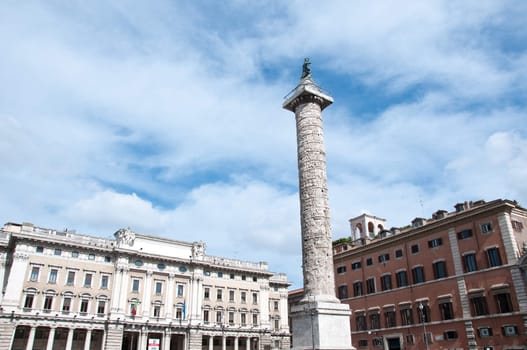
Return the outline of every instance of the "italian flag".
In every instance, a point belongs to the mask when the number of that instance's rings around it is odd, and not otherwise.
[[[138,299],[135,299],[134,303],[132,305],[131,309],[131,313],[134,317],[136,315],[137,311],[138,303]]]

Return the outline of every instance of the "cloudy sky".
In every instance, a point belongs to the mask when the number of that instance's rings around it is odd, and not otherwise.
[[[119,228],[130,226],[134,231],[190,241],[205,240],[208,254],[269,263],[272,271],[287,273],[295,288],[301,286],[301,253],[294,114],[281,108],[284,96],[298,84],[304,57],[311,57],[314,80],[334,97],[335,103],[324,111],[325,132],[333,238],[349,236],[348,219],[365,212],[386,218],[389,226],[404,226],[417,216],[428,217],[438,209],[452,210],[455,203],[467,200],[509,198],[527,204],[527,1],[332,1],[328,3],[296,1],[5,1],[0,4],[0,135],[0,222],[31,222],[42,227],[65,229],[108,238]]]

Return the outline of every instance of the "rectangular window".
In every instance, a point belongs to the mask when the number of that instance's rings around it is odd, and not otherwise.
[[[50,272],[48,280],[49,285],[50,284],[56,284],[57,281],[58,271],[57,269],[51,269]]]
[[[348,290],[346,285],[342,285],[338,287],[338,298],[340,299],[344,299],[348,298]]]
[[[454,318],[452,303],[450,302],[442,302],[444,303],[439,303],[439,307],[441,315],[442,320],[450,320]]]
[[[53,297],[54,296],[46,296],[44,302],[43,309],[48,312],[52,309]]]
[[[444,339],[447,340],[454,340],[458,338],[458,334],[457,331],[451,330],[444,332]]]
[[[472,253],[470,254],[466,254],[463,256],[463,260],[465,269],[465,272],[470,272],[477,271],[477,266],[476,255]]]
[[[54,251],[54,255],[56,256],[60,256],[62,254],[62,250],[58,248],[57,247]]]
[[[88,308],[89,302],[87,299],[82,299],[81,302],[80,309],[80,313],[86,313],[88,312]]]
[[[229,300],[230,302],[234,302],[235,300],[235,291],[233,290],[229,290]]]
[[[258,302],[258,294],[256,293],[252,293],[252,300],[253,304],[257,304]]]
[[[487,315],[488,313],[488,308],[486,298],[483,296],[478,296],[470,298],[472,316],[476,316]]]
[[[241,295],[241,301],[242,303],[246,303],[246,292],[244,291],[242,291],[240,295]]]
[[[24,308],[27,309],[31,309],[33,305],[34,299],[34,295],[32,294],[27,294],[25,298],[24,304]]]
[[[241,320],[241,324],[242,326],[246,326],[247,322],[247,318],[246,315],[247,317],[246,313],[241,313],[240,316]]]
[[[427,304],[421,303],[420,302],[417,306],[417,310],[418,314],[420,317],[420,321],[423,322],[430,322],[430,308]]]
[[[478,329],[478,335],[483,338],[484,337],[489,337],[493,335],[492,328],[488,327],[483,327]]]
[[[434,274],[435,279],[445,278],[448,276],[447,272],[446,265],[445,261],[438,261],[433,264]]]
[[[106,302],[103,300],[99,300],[97,306],[97,314],[101,315],[105,313],[105,308]]]
[[[132,282],[132,292],[138,293],[137,292],[139,291],[140,281],[139,279],[133,279]]]
[[[360,281],[353,283],[354,296],[356,297],[358,296],[362,296],[363,294],[362,282]]]
[[[389,254],[387,253],[381,255],[379,255],[378,260],[381,263],[385,262],[390,260]]]
[[[234,312],[230,311],[229,310],[228,316],[229,320],[228,318],[229,325],[234,325]]]
[[[375,278],[370,278],[366,280],[367,290],[367,294],[375,293],[376,292],[375,287]]]
[[[88,260],[95,260],[95,255],[93,254],[88,254]]]
[[[34,281],[34,282],[38,281],[40,268],[36,266],[33,266],[31,272],[30,277],[30,281]]]
[[[395,311],[391,310],[385,312],[385,327],[388,328],[396,327],[396,318]]]
[[[514,336],[518,335],[518,330],[517,326],[513,325],[504,325],[502,328],[503,334],[506,336]]]
[[[461,240],[469,238],[473,236],[472,230],[470,229],[466,229],[468,230],[463,230],[457,233],[458,239]]]
[[[338,274],[342,274],[346,272],[346,266],[340,266],[338,267],[337,268],[337,272]]]
[[[257,326],[258,324],[258,314],[253,314],[252,317],[253,322],[253,326]]]
[[[412,325],[413,323],[413,319],[412,310],[409,308],[405,308],[400,310],[401,315],[401,319],[402,325]]]
[[[370,317],[370,329],[379,329],[380,327],[380,315],[377,313],[371,313],[369,319]]]
[[[411,246],[411,253],[414,254],[418,253],[419,251],[419,245],[417,244],[415,244]]]
[[[500,293],[494,295],[497,307],[498,313],[509,313],[514,311],[512,305],[510,295],[509,293]]]
[[[217,277],[219,278],[223,278],[223,272],[219,271],[217,273]]]
[[[403,250],[401,249],[397,249],[395,252],[395,257],[397,258],[401,258],[403,255]]]
[[[502,264],[501,258],[500,256],[499,249],[497,248],[491,248],[487,250],[487,254],[489,265],[489,267],[494,267],[503,265]]]
[[[428,241],[428,245],[430,249],[431,248],[438,247],[442,245],[442,238],[438,238]]]
[[[183,297],[184,293],[184,285],[180,284],[178,284],[177,287],[177,296],[179,297]]]
[[[93,274],[91,273],[87,273],[85,274],[84,287],[91,287],[92,283]]]
[[[204,310],[203,315],[203,319],[205,324],[208,324],[209,322],[209,310]]]
[[[273,303],[274,305],[274,309],[275,311],[279,310],[279,303],[278,301],[274,301]]]
[[[222,294],[223,290],[221,289],[217,289],[217,298],[215,298],[219,301],[223,300],[222,299]]]
[[[204,299],[210,299],[210,288],[204,288]]]
[[[36,248],[36,252],[39,253],[43,253],[44,251],[44,250],[43,246],[37,246]]]
[[[383,291],[389,290],[392,289],[391,276],[392,275],[385,275],[381,276],[381,287]]]
[[[368,345],[368,340],[366,339],[360,339],[358,343],[358,346],[361,347],[367,347]]]
[[[161,313],[161,306],[159,305],[154,305],[153,312],[153,317],[159,318]]]
[[[352,271],[353,270],[355,270],[361,268],[361,262],[359,261],[360,262],[355,262],[351,264]]]
[[[489,223],[485,223],[481,224],[481,232],[485,234],[488,233],[492,232],[492,226],[490,222]]]
[[[217,311],[216,314],[216,323],[218,324],[222,324],[223,320],[223,315],[222,311]]]
[[[100,288],[103,289],[108,289],[109,276],[107,275],[102,275],[101,278],[101,284]]]
[[[163,283],[160,281],[156,281],[155,284],[155,294],[157,295],[161,295],[162,291],[162,289]]]
[[[179,319],[183,319],[183,307],[181,306],[177,306],[176,309],[176,317],[174,318]]]
[[[366,318],[364,314],[360,314],[356,316],[356,323],[357,331],[363,331],[367,329],[366,322]]]
[[[408,286],[408,281],[407,272],[405,271],[400,271],[396,273],[397,285],[398,288]]]
[[[425,281],[424,269],[422,266],[417,266],[419,267],[415,267],[412,271],[413,281],[414,284],[424,283],[426,280]]]
[[[70,286],[74,285],[75,279],[75,271],[68,271],[66,284],[69,286]]]
[[[104,260],[106,263],[110,263],[112,260],[113,259],[109,256],[105,256],[104,259]]]
[[[235,279],[235,274],[230,273],[232,274],[229,275],[230,279]]]
[[[78,258],[79,254],[79,252],[77,251],[72,251],[71,254],[72,258]]]
[[[371,258],[367,258],[366,260],[366,264],[367,266],[371,266],[373,263],[373,259]]]
[[[67,313],[67,312],[71,311],[71,306],[72,298],[70,297],[64,297],[63,301],[62,310],[63,312]]]

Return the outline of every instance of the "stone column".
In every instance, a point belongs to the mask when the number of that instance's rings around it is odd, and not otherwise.
[[[68,332],[67,340],[66,345],[66,349],[72,349],[73,337],[74,333],[74,329],[72,328],[70,328]]]
[[[299,186],[303,261],[304,291],[306,295],[312,295],[332,301],[336,299],[335,294],[333,265],[332,258],[332,242],[327,187],[326,164],[322,122],[322,110],[333,102],[332,98],[321,91],[309,77],[302,79],[292,96],[284,104],[284,108],[293,111],[296,119]]]
[[[235,336],[234,341],[234,350],[239,350],[239,337],[237,336]]]
[[[222,334],[222,350],[226,350],[226,340],[227,338],[225,334]]]
[[[350,312],[348,304],[341,304],[335,294],[335,288],[329,206],[327,186],[326,162],[322,120],[322,111],[333,102],[333,98],[319,88],[312,79],[307,58],[304,62],[302,77],[298,85],[286,98],[282,107],[295,113],[297,140],[297,145],[302,246],[302,262],[304,282],[304,294],[300,303],[291,307],[292,328],[294,349],[316,348],[321,349],[351,349]]]
[[[202,311],[203,289],[203,269],[195,267],[193,271],[192,276],[190,280],[190,289],[187,295],[189,296],[186,299],[188,304],[187,307],[187,317],[191,324],[199,324],[202,320]]]
[[[163,350],[168,350],[170,349],[171,337],[170,328],[166,328],[165,330],[164,339],[162,347]]]
[[[173,317],[174,303],[174,279],[175,275],[171,272],[168,277],[167,286],[167,291],[165,305],[166,303],[166,318],[168,319],[172,319]]]
[[[153,272],[151,271],[147,271],[146,274],[146,278],[143,296],[144,294],[143,309],[143,317],[149,317],[151,301],[152,284],[152,280]]]
[[[147,329],[145,327],[140,333],[140,339],[139,343],[140,345],[140,349],[145,349],[147,348],[148,338],[148,334],[149,334]]]
[[[247,337],[246,346],[246,350],[250,350],[251,348],[251,337]]]
[[[34,342],[36,327],[32,326],[31,326],[26,346],[26,350],[32,350]]]
[[[86,336],[84,346],[84,350],[88,350],[90,349],[91,341],[92,330],[91,329],[87,329],[86,332]]]
[[[212,336],[209,336],[209,350],[213,350],[214,336],[210,335]]]
[[[51,350],[53,349],[55,333],[56,329],[55,327],[51,327],[49,331],[47,345],[46,350]]]

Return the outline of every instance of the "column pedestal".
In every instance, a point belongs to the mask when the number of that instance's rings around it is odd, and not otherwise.
[[[292,306],[290,316],[292,320],[293,349],[297,350],[314,349],[332,350],[333,349],[354,349],[351,344],[350,323],[351,312],[347,304],[318,301],[312,302],[301,303]]]

